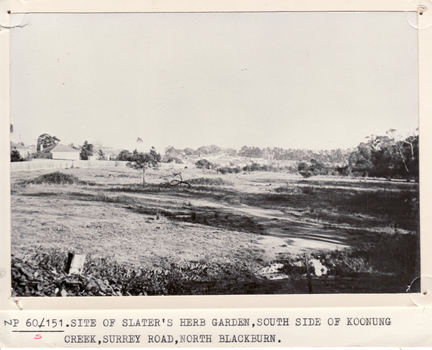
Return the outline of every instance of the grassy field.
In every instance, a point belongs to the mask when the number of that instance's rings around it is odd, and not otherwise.
[[[224,294],[309,293],[343,293],[404,292],[407,286],[419,273],[419,206],[418,183],[335,177],[314,177],[307,179],[287,173],[259,172],[221,175],[209,170],[182,169],[182,179],[189,183],[170,187],[169,181],[176,179],[168,169],[149,169],[146,174],[147,186],[142,186],[141,172],[129,168],[85,169],[62,169],[58,178],[70,181],[59,185],[51,174],[52,170],[12,172],[12,222],[13,286],[15,295],[56,295],[63,289],[70,295]],[[87,254],[86,273],[71,282],[61,270],[68,252]],[[41,270],[56,270],[49,276]],[[307,278],[306,260],[309,268],[311,278]],[[90,276],[98,276],[95,283]]]

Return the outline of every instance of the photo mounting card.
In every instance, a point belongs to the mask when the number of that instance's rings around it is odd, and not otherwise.
[[[297,5],[290,2],[216,3],[127,2],[121,10],[115,2],[75,3],[43,1],[32,4],[10,1],[0,11],[1,77],[10,83],[1,87],[3,140],[2,197],[1,314],[1,345],[9,347],[126,347],[192,346],[207,347],[260,346],[430,346],[431,264],[427,251],[431,243],[427,219],[430,121],[432,70],[426,63],[431,57],[432,22],[427,3],[378,1],[353,6],[337,1]]]

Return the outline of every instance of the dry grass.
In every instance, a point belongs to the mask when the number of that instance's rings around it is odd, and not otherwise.
[[[112,257],[121,262],[126,262],[146,266],[157,266],[162,258],[170,257],[177,261],[198,261],[202,259],[211,261],[238,260],[249,260],[260,251],[254,234],[231,232],[228,236],[225,231],[202,225],[172,221],[164,217],[156,221],[156,216],[130,210],[122,204],[127,200],[97,201],[89,202],[83,192],[81,198],[68,191],[53,188],[54,192],[46,192],[41,196],[34,196],[30,193],[12,200],[12,251],[17,254],[39,246],[45,249],[69,247],[71,252],[91,254],[97,257]]]
[[[387,182],[341,179],[304,180],[298,176],[280,173],[229,174],[223,175],[195,169],[185,169],[182,173],[183,179],[192,183],[190,188],[171,188],[164,186],[166,175],[160,170],[149,170],[146,177],[149,185],[141,186],[141,173],[127,168],[111,169],[64,169],[64,178],[73,179],[72,183],[48,184],[34,179],[50,178],[50,171],[16,172],[12,173],[12,252],[19,258],[35,250],[46,251],[57,249],[89,254],[94,258],[108,258],[119,264],[129,264],[149,269],[169,263],[179,264],[195,262],[202,264],[241,264],[254,272],[273,261],[305,253],[312,254],[322,250],[329,252],[347,247],[366,250],[365,245],[373,247],[380,243],[384,233],[398,235],[410,232],[418,235],[418,184]],[[274,292],[303,292],[302,288],[277,282],[269,282],[268,286],[259,285],[255,291]],[[394,247],[391,254],[382,257],[382,261],[395,258],[395,252],[418,259],[418,248],[413,244],[409,251],[403,252]],[[407,281],[414,272],[406,275]]]

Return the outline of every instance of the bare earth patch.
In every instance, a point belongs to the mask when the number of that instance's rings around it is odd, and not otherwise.
[[[199,261],[203,259],[208,261],[251,260],[261,253],[255,234],[232,231],[228,232],[203,225],[172,221],[164,217],[136,213],[116,203],[94,202],[84,202],[69,196],[66,188],[45,188],[42,196],[26,189],[20,196],[13,196],[12,201],[12,247],[15,254],[32,247],[55,248],[66,248],[77,253],[90,254],[94,257],[114,257],[117,261],[149,266],[158,265],[161,259]]]

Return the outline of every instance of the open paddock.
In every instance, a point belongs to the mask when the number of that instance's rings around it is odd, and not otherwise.
[[[12,196],[12,255],[20,259],[54,251],[72,252],[87,255],[88,259],[107,259],[112,263],[143,269],[167,269],[184,264],[196,264],[200,266],[230,266],[245,276],[253,276],[252,280],[231,282],[231,287],[223,290],[193,288],[177,292],[189,294],[286,293],[307,293],[305,260],[317,261],[325,267],[326,273],[314,271],[314,293],[359,292],[401,292],[418,273],[419,199],[417,183],[335,177],[319,177],[304,179],[300,176],[286,173],[258,172],[220,175],[213,171],[190,168],[181,170],[182,179],[191,186],[170,186],[173,169],[155,168],[146,170],[146,186],[142,185],[141,172],[124,167],[88,168],[74,168],[62,169],[61,173],[80,180],[70,184],[36,183],[36,178],[52,173],[52,168],[11,173]]]

